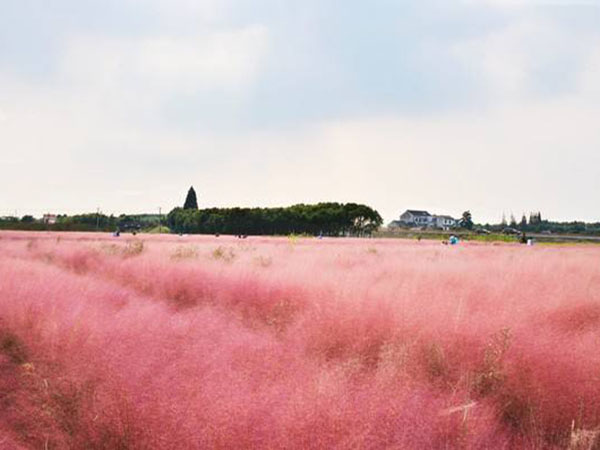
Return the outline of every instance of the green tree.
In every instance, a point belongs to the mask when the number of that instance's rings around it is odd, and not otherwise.
[[[351,203],[344,205],[351,234],[359,236],[369,235],[379,227],[383,221],[380,215],[376,211],[365,205],[360,205]]]
[[[524,230],[527,226],[527,218],[525,214],[526,213],[523,213],[522,218],[520,222],[520,229]]]
[[[469,210],[463,212],[462,217],[459,223],[461,227],[469,230],[473,228],[473,225],[472,216]]]
[[[532,225],[536,225],[540,224],[542,220],[541,217],[541,212],[533,213],[534,212],[530,213],[529,223]]]
[[[197,199],[195,191],[192,185],[188,191],[185,201],[183,209],[190,209],[197,210],[198,208]]]
[[[369,235],[381,225],[382,219],[378,212],[365,205],[356,204],[321,203],[314,205],[299,204],[283,208],[230,208],[186,209],[178,207],[169,212],[167,216],[168,227],[176,232],[195,233],[211,233],[261,235],[283,235],[292,233],[321,234],[335,236],[350,234],[360,236]]]

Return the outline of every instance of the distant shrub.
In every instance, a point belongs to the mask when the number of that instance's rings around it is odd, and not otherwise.
[[[263,267],[268,267],[272,265],[272,258],[269,256],[259,256],[254,258],[254,261],[258,266]]]
[[[144,241],[140,240],[131,240],[127,242],[126,247],[122,250],[122,254],[127,257],[140,255],[144,250]]]
[[[114,244],[110,244],[102,243],[100,246],[101,251],[106,254],[111,255],[115,255],[119,253],[120,253],[120,249],[118,245],[113,243]]]
[[[36,239],[29,239],[27,242],[27,247],[26,245],[27,250],[33,250],[37,248],[38,244]]]
[[[155,226],[146,230],[145,229],[145,233],[152,234],[168,234],[171,232],[170,228],[169,228],[165,226]]]
[[[504,370],[504,357],[510,346],[511,334],[509,328],[505,328],[493,334],[485,346],[483,354],[483,361],[481,367],[478,368],[474,378],[474,390],[479,395],[485,396],[496,391],[506,378],[506,374]]]
[[[198,251],[197,247],[193,246],[178,246],[175,250],[171,255],[171,258],[176,260],[187,259],[196,259],[198,256]]]
[[[221,260],[226,262],[230,262],[234,260],[236,255],[233,249],[229,247],[218,246],[217,248],[212,251],[211,255],[213,259],[217,260]]]
[[[7,330],[2,328],[2,322],[0,322],[0,354],[9,359],[12,363],[21,364],[27,361],[27,351],[24,344],[17,335]]]

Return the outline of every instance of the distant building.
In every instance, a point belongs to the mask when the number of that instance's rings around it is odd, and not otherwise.
[[[43,223],[53,225],[51,224],[55,224],[57,220],[57,215],[53,214],[44,214],[42,220]]]
[[[450,216],[446,215],[435,215],[433,220],[434,224],[435,227],[443,229],[448,229],[453,227],[457,225],[457,220],[456,220]]]
[[[448,229],[457,225],[457,220],[447,215],[433,215],[426,211],[420,210],[406,210],[402,215],[401,213],[399,220],[392,221],[388,226],[392,228],[397,227],[422,227],[433,228]]]
[[[399,222],[406,226],[429,226],[433,221],[433,216],[426,211],[416,210],[406,210],[400,217]]]

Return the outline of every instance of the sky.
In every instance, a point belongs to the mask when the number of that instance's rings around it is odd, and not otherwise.
[[[0,0],[0,215],[94,212],[98,209],[108,214],[158,212],[182,205],[191,184],[196,190],[200,207],[277,206],[325,201],[366,203],[378,210],[387,223],[409,208],[456,216],[469,209],[477,223],[499,222],[501,217],[539,211],[545,219],[600,221],[600,0],[220,0]]]

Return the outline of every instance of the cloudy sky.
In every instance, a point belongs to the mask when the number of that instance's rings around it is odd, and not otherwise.
[[[456,215],[469,208],[477,222],[500,221],[501,215],[540,210],[545,218],[600,221],[600,0],[297,0],[0,0],[0,214],[95,211],[97,207],[107,213],[167,211],[183,202],[188,186],[195,185],[201,206],[268,206],[325,201],[357,201],[376,207],[388,222],[409,207]]]

